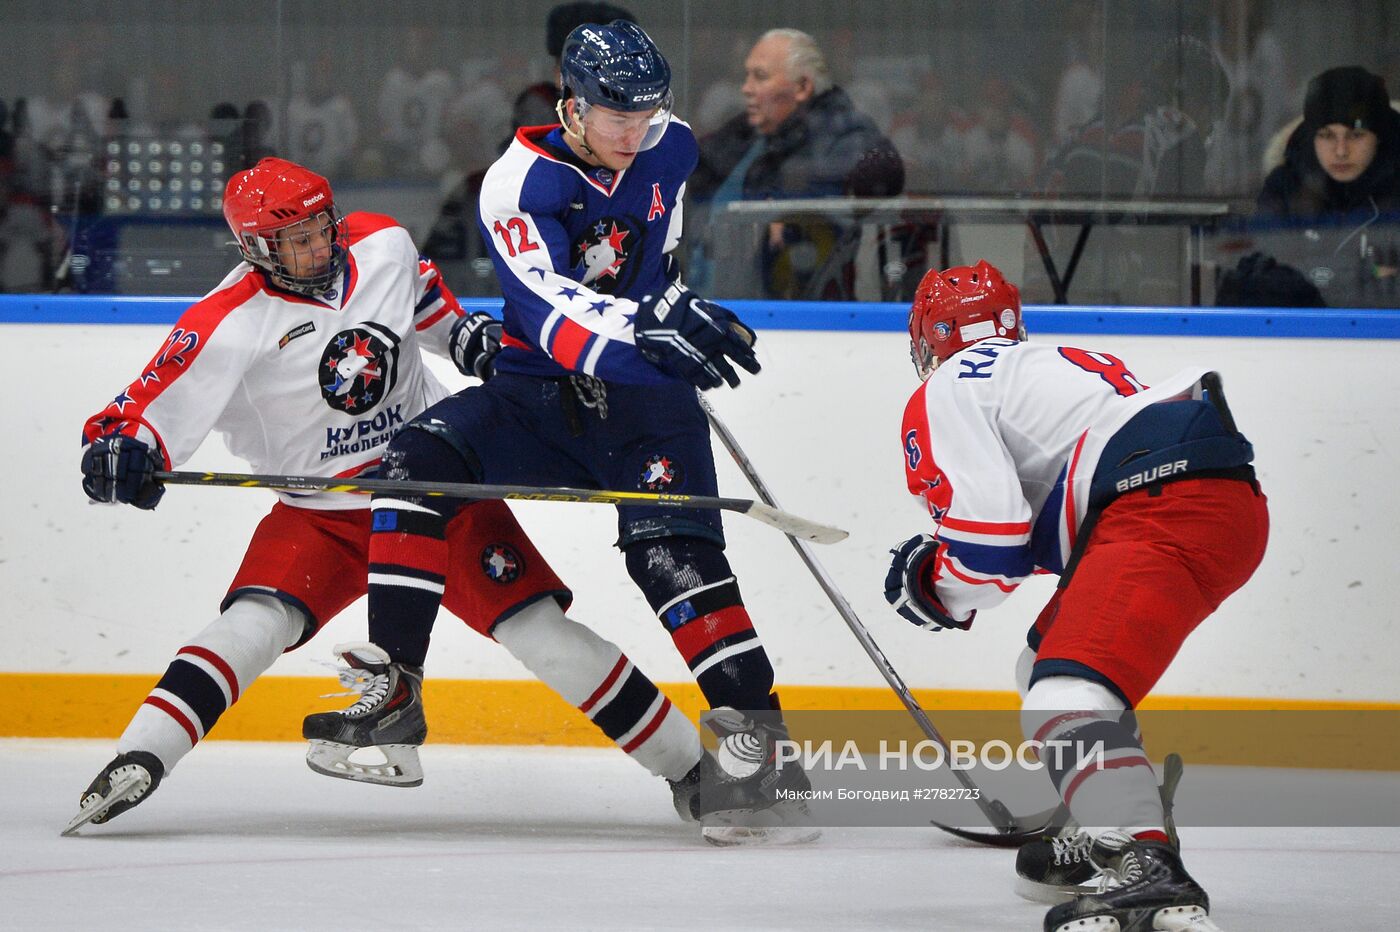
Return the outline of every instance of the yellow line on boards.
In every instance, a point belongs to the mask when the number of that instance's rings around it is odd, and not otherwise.
[[[1238,740],[1239,717],[1222,716],[1153,716],[1144,729],[1149,752],[1159,757],[1169,750],[1182,750],[1189,762],[1260,766],[1300,766],[1400,770],[1400,743],[1374,733],[1358,737],[1359,729],[1374,727],[1375,719],[1363,715],[1295,717],[1310,724],[1304,741]],[[536,680],[428,680],[425,688],[432,743],[607,746],[610,742],[577,710]],[[0,707],[8,711],[0,721],[0,737],[117,738],[159,677],[151,674],[0,673]],[[339,688],[331,678],[273,677],[257,680],[212,729],[211,739],[300,741],[301,720],[308,713],[344,707],[350,699],[320,697]],[[1273,710],[1285,713],[1340,712],[1400,712],[1400,703],[1224,697],[1167,697],[1149,697],[1140,711],[1239,712]],[[784,709],[791,712],[902,711],[904,707],[887,687],[783,686],[779,689]],[[1013,691],[915,690],[915,697],[940,727],[936,712],[1017,710],[1020,701]],[[708,707],[695,684],[661,684],[661,688],[694,721]],[[953,723],[959,728],[971,728],[961,716]],[[1386,722],[1400,722],[1398,715],[1379,717]]]

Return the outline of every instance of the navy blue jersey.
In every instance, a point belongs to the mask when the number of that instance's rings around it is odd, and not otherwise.
[[[632,166],[620,173],[585,164],[567,147],[560,126],[522,128],[509,148],[486,174],[480,198],[479,222],[505,296],[503,349],[496,361],[497,371],[556,377],[573,371],[620,383],[655,384],[680,381],[643,358],[633,342],[633,322],[640,298],[660,291],[667,284],[666,254],[680,242],[685,185],[698,160],[698,147],[689,125],[672,118],[658,144],[638,154]]]

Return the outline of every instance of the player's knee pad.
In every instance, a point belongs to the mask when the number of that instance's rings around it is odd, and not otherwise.
[[[619,536],[616,546],[626,552],[638,545],[666,539],[695,539],[705,541],[720,550],[724,548],[725,542],[717,512],[703,512],[696,515],[668,514],[663,513],[631,517],[619,523]]]
[[[380,468],[380,476],[387,479],[432,482],[479,482],[483,473],[479,458],[464,436],[449,424],[434,418],[423,418],[412,422],[395,436],[384,453]],[[435,497],[431,504],[434,509],[450,515],[460,508],[465,500]],[[407,500],[418,501],[416,497],[404,496]]]
[[[665,612],[679,602],[704,592],[712,593],[703,601],[716,603],[716,608],[742,604],[735,578],[720,545],[708,538],[692,536],[665,536],[635,542],[623,549],[629,575],[644,594],[652,608],[666,623]]]

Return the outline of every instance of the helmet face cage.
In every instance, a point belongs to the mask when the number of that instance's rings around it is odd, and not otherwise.
[[[607,25],[585,24],[575,29],[566,39],[560,65],[564,99],[575,99],[574,117],[581,126],[613,141],[623,139],[640,125],[637,119],[624,116],[646,114],[646,130],[638,147],[639,151],[651,148],[661,137],[671,116],[673,101],[670,87],[671,73],[669,65],[653,41],[639,26],[628,21],[617,20]]]
[[[275,229],[244,233],[239,236],[240,251],[245,259],[271,273],[280,285],[293,292],[314,296],[329,290],[338,279],[344,268],[345,258],[344,220],[332,205],[321,212]],[[329,251],[323,262],[318,254],[323,250]]]
[[[921,380],[926,380],[945,359],[983,339],[997,337],[1026,340],[1018,289],[1005,280],[999,271],[983,260],[974,267],[955,267],[942,272],[935,269],[928,272],[918,286],[909,317],[911,359]]]
[[[297,293],[313,296],[329,290],[344,268],[348,243],[342,219],[335,208],[329,184],[323,177],[295,163],[269,156],[248,170],[230,177],[224,197],[224,215],[245,260],[271,273],[279,285]]]

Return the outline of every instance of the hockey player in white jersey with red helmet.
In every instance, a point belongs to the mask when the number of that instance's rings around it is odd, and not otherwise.
[[[1058,573],[1060,585],[1032,628],[1017,670],[1025,737],[1034,741],[1103,742],[1104,755],[1045,755],[1046,768],[1076,823],[1094,830],[1058,840],[1060,849],[1083,849],[1100,891],[1057,905],[1045,918],[1046,931],[1212,929],[1207,894],[1186,871],[1132,712],[1165,670],[1189,633],[1250,577],[1262,559],[1268,534],[1267,506],[1251,468],[1252,447],[1234,426],[1215,373],[1192,367],[1149,389],[1117,356],[1100,351],[1026,341],[1018,292],[993,266],[983,263],[927,273],[916,293],[909,319],[912,358],[922,381],[905,409],[901,439],[909,490],[927,506],[935,527],[896,546],[885,586],[886,597],[904,619],[930,630],[968,630],[978,612],[994,607],[1034,572]],[[1023,880],[1081,886],[1091,878],[1074,876],[1024,849],[1017,868]]]
[[[228,180],[223,210],[245,261],[183,314],[143,373],[84,425],[83,488],[92,500],[155,508],[165,490],[153,473],[182,464],[214,429],[256,472],[349,478],[374,474],[390,438],[447,392],[424,364],[423,349],[461,360],[464,344],[480,339],[432,263],[419,255],[407,231],[388,216],[361,213],[339,216],[327,180],[298,164],[269,157]],[[282,493],[259,525],[213,623],[186,641],[117,742],[117,754],[83,794],[68,833],[89,822],[102,823],[141,803],[281,652],[298,647],[368,589],[369,499],[343,492]],[[564,615],[572,597],[500,501],[481,501],[466,506],[435,543],[449,556],[446,576],[423,581],[471,628],[498,641],[644,766],[671,781],[678,810],[689,817],[696,788],[718,774],[693,725],[615,646]],[[313,770],[350,779],[407,786],[423,781],[416,751],[427,735],[421,700],[422,665],[394,665],[372,644],[337,646],[370,698],[388,694],[402,711],[391,725],[371,728],[350,715],[349,734],[323,734],[307,755]],[[367,766],[348,757],[362,743],[383,749],[386,763]]]

